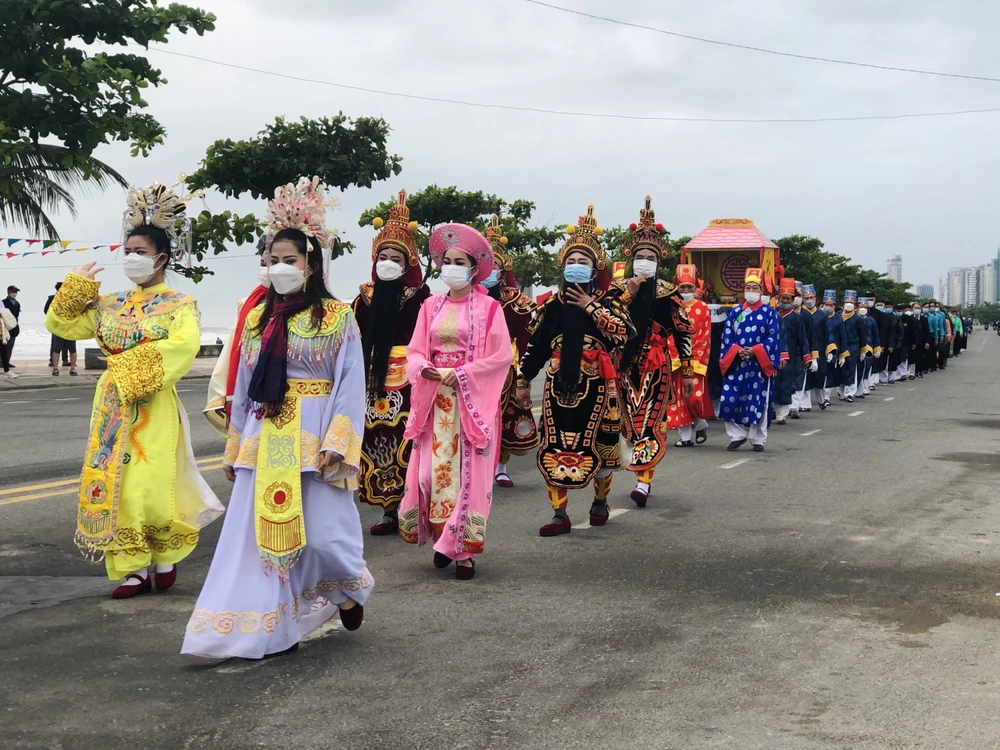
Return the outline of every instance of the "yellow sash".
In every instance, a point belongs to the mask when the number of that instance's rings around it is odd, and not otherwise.
[[[303,464],[300,437],[302,415],[301,398],[313,396],[330,396],[334,385],[331,381],[288,379],[284,402],[278,415],[263,420],[257,459],[255,491],[256,537],[261,558],[276,568],[280,576],[284,577],[299,558],[306,545],[306,536],[303,516],[301,471]]]
[[[121,401],[116,384],[110,378],[106,378],[98,405],[93,417],[82,474],[78,507],[78,526],[74,541],[89,560],[100,561],[106,548],[115,541],[117,530],[117,515],[124,455],[124,447],[127,443],[128,425],[125,412],[127,407]]]

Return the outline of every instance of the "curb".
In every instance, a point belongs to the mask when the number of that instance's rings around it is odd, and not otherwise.
[[[22,385],[14,383],[0,385],[0,394],[9,393],[23,393],[47,390],[66,389],[81,387],[89,384],[96,385],[99,376],[85,376],[81,379],[73,379],[73,382],[58,382],[45,381],[38,383],[27,383]],[[178,383],[194,381],[211,380],[211,375],[199,375],[184,376]]]

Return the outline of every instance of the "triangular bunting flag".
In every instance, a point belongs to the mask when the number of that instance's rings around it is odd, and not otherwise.
[[[7,238],[8,247],[12,246],[16,243],[22,241],[19,239],[9,238],[8,240]]]
[[[72,250],[66,249],[61,249],[57,252],[61,255],[71,251]]]
[[[121,244],[114,244],[116,245],[111,245],[109,246],[109,250],[113,252],[117,251],[121,246]]]
[[[40,253],[43,257],[56,251],[52,250],[49,250],[47,251],[43,251]]]
[[[7,251],[6,255],[9,259],[10,258],[18,257],[20,255],[18,253],[8,252]]]
[[[57,244],[58,241],[54,240],[44,240],[43,243],[43,248],[47,249]]]
[[[29,252],[26,252],[22,253],[22,257],[25,257],[31,255],[38,254],[37,252],[33,251]]]
[[[72,241],[61,241],[60,243],[63,248],[68,248],[71,243],[72,245]]]
[[[88,250],[89,250],[89,248],[83,247],[79,248],[73,248],[72,250],[76,251],[77,252],[84,252]]]
[[[37,239],[29,239],[25,241],[31,246],[39,242],[41,242],[41,240]]]

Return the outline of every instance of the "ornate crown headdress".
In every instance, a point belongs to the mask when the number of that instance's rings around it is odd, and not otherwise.
[[[316,175],[312,178],[301,177],[296,184],[290,183],[275,189],[274,198],[268,202],[266,214],[268,245],[279,232],[285,229],[292,229],[300,231],[308,237],[315,238],[323,249],[328,249],[337,234],[337,229],[325,225],[327,209],[339,206],[338,198],[326,196],[326,187]]]
[[[202,190],[183,196],[179,195],[175,190],[185,182],[187,175],[182,173],[173,185],[167,187],[157,182],[146,188],[131,186],[127,190],[125,211],[123,217],[123,236],[127,237],[130,232],[142,226],[154,226],[165,231],[171,241],[171,254],[174,258],[182,251],[187,253],[189,266],[192,247],[192,220],[186,213],[186,204],[193,198],[205,196]]]
[[[638,224],[633,223],[628,227],[633,233],[623,247],[623,253],[626,258],[631,258],[639,248],[646,247],[655,251],[662,261],[669,257],[670,251],[669,245],[663,238],[664,226],[655,222],[655,214],[651,206],[651,197],[647,195],[645,199],[645,206],[640,212],[640,220]]]
[[[490,222],[487,228],[486,236],[494,252],[495,261],[499,263],[504,271],[511,271],[513,267],[513,259],[505,250],[508,243],[508,239],[503,233],[499,220],[499,216],[495,214],[491,218]]]
[[[604,270],[607,265],[607,256],[598,238],[604,232],[598,225],[594,216],[594,205],[589,204],[586,215],[580,217],[576,225],[569,225],[566,229],[569,238],[557,255],[557,262],[561,267],[569,253],[578,250],[591,255],[598,270]]]
[[[410,221],[410,211],[406,204],[407,196],[406,190],[399,190],[397,203],[390,210],[388,222],[384,222],[381,217],[374,217],[372,224],[379,232],[373,241],[372,250],[372,262],[376,261],[379,253],[385,246],[391,246],[402,250],[407,256],[407,262],[410,267],[420,267],[419,252],[412,233],[418,229],[417,221]]]

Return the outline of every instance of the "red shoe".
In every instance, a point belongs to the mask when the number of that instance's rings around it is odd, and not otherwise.
[[[553,537],[559,535],[571,533],[572,525],[568,516],[555,516],[551,522],[541,527],[539,531],[540,536],[545,537]]]
[[[607,512],[608,508],[607,503],[600,503],[596,502],[591,506],[590,519],[590,526],[602,526],[606,524],[609,519],[609,512],[602,514],[594,514],[594,507],[603,507]]]
[[[370,534],[376,536],[381,536],[395,534],[398,530],[398,516],[391,514],[385,514],[381,520],[370,528]]]
[[[501,472],[495,475],[496,484],[501,487],[508,488],[514,487],[514,483],[506,472]]]
[[[456,580],[472,580],[475,575],[475,563],[472,559],[472,566],[462,566],[460,565],[456,566]]]
[[[646,507],[649,494],[649,490],[643,490],[637,486],[631,493],[630,497],[636,504],[640,508],[644,508]]]
[[[347,631],[357,631],[361,626],[364,619],[364,606],[357,604],[353,607],[346,610],[338,607],[342,624]]]
[[[165,591],[171,588],[176,582],[178,566],[174,564],[171,571],[164,573],[156,572],[155,577],[155,585],[157,591]]]
[[[116,588],[112,593],[112,599],[126,599],[134,597],[141,594],[150,593],[152,590],[152,582],[149,576],[144,579],[140,578],[141,577],[134,573],[126,577],[125,581]]]

